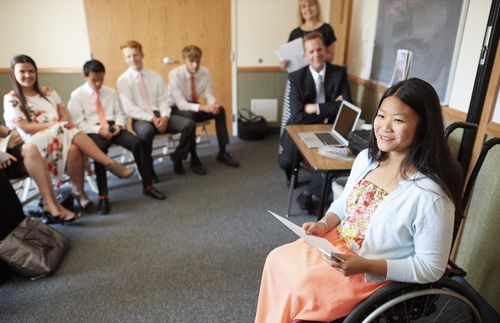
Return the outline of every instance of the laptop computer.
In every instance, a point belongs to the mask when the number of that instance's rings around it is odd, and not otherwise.
[[[342,101],[341,105],[335,120],[331,131],[317,131],[299,132],[299,136],[307,147],[308,148],[318,148],[327,145],[348,146],[348,135],[355,129],[361,113],[361,109],[347,101]]]

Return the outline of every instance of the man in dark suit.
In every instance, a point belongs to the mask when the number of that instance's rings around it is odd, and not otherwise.
[[[294,72],[289,75],[290,87],[290,117],[286,124],[308,124],[333,123],[336,116],[342,100],[352,101],[345,67],[330,64],[326,60],[326,47],[322,35],[317,32],[311,32],[304,37],[304,55],[310,64]],[[292,140],[285,131],[280,139],[283,147],[283,150],[279,157],[279,165],[285,172],[289,182],[292,170],[292,162],[295,146]]]
[[[326,46],[322,35],[317,32],[311,32],[304,37],[304,55],[310,64],[289,75],[290,87],[290,117],[286,124],[310,124],[333,123],[341,104],[342,100],[352,101],[345,67],[333,65],[326,61]],[[288,184],[290,183],[295,145],[285,130],[280,139],[283,148],[279,156],[279,165],[285,172]],[[317,180],[308,188],[300,195],[309,197],[316,192]],[[300,206],[307,208],[307,201]]]

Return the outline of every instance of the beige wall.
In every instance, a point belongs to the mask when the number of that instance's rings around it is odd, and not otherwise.
[[[276,49],[281,45],[287,41],[291,30],[298,26],[297,14],[298,4],[298,0],[235,0],[236,8],[236,34],[237,66],[241,67],[246,66],[256,67],[257,66],[275,66],[279,65],[279,61],[275,53]],[[329,20],[330,0],[320,0],[324,22]]]
[[[33,57],[39,67],[49,67],[80,68],[86,60],[90,58],[90,50],[83,4],[83,0],[1,0],[0,5],[0,42],[2,46],[0,53],[0,67],[9,67],[11,58],[15,55],[23,53]]]

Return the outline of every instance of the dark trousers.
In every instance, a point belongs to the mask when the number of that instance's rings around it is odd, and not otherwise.
[[[280,138],[280,143],[283,149],[279,155],[278,160],[279,166],[283,169],[288,180],[290,180],[293,169],[293,160],[295,152],[297,149],[295,144],[290,136],[285,131]],[[301,158],[300,156],[297,157]]]
[[[16,162],[13,162],[6,168],[4,170],[8,178],[11,179],[20,178],[25,176],[28,175],[23,163],[23,159],[21,149],[22,151],[22,145],[24,144],[21,144],[17,145],[12,148],[8,148],[6,152],[14,156],[17,160]]]
[[[279,155],[278,160],[279,165],[285,172],[288,181],[290,180],[293,169],[293,163],[294,153],[296,152],[297,148],[291,137],[285,132],[280,138],[280,143],[283,149]],[[309,195],[313,194],[319,197],[321,194],[322,179],[320,175],[315,175],[312,181],[308,185],[305,190],[305,194]],[[299,160],[299,162],[304,158],[297,152]]]
[[[179,115],[183,116],[192,120],[195,122],[200,122],[214,119],[215,121],[216,132],[219,146],[222,152],[225,152],[225,146],[229,143],[229,139],[226,121],[225,111],[223,107],[220,108],[220,112],[217,114],[208,113],[203,111],[195,112],[197,111],[185,111],[179,110],[176,106],[172,106],[172,114]],[[193,150],[197,149],[194,145]]]
[[[110,139],[106,139],[98,134],[88,134],[89,136],[103,152],[107,154],[109,147],[113,144],[121,146],[132,152],[140,174],[142,178],[142,182],[145,187],[152,184],[152,174],[151,165],[146,162],[144,147],[142,140],[138,137],[132,134],[123,128],[118,135]],[[98,162],[94,162],[97,184],[100,196],[108,195],[106,167]]]
[[[11,231],[17,227],[20,222],[24,219],[24,214],[22,206],[14,190],[11,185],[7,176],[4,170],[0,169],[0,198],[2,202],[0,218],[0,240],[3,240]],[[0,260],[0,284],[6,280],[11,276],[11,271],[6,263]]]
[[[172,134],[181,133],[180,141],[174,152],[170,155],[172,159],[185,159],[195,144],[195,123],[190,119],[180,116],[172,114],[169,119],[166,133]],[[152,151],[154,135],[158,133],[151,122],[140,120],[133,120],[133,126],[134,130],[138,136],[142,139],[144,148],[146,163],[151,166],[151,170],[154,171],[153,166]]]

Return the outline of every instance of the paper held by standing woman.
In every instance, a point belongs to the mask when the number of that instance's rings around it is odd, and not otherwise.
[[[276,54],[280,60],[285,59],[289,61],[287,68],[287,72],[290,73],[295,71],[307,65],[308,65],[308,61],[304,57],[303,38],[298,38],[282,45],[276,50]]]

